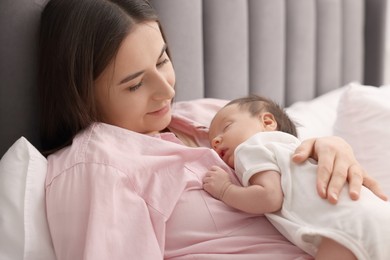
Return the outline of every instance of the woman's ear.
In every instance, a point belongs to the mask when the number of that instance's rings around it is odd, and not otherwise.
[[[266,130],[270,131],[274,131],[277,130],[277,123],[275,119],[274,115],[268,112],[267,112],[260,114],[260,119],[265,129]]]

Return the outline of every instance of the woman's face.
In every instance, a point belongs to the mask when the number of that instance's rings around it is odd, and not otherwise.
[[[175,76],[173,68],[169,58],[166,52],[166,45],[156,22],[138,23],[122,43],[115,58],[95,81],[95,96],[98,113],[102,122],[114,125],[144,134],[151,134],[162,130],[167,127],[171,119],[171,101],[175,94],[174,88],[175,82]]]

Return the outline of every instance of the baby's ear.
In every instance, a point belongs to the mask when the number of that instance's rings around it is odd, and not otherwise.
[[[277,130],[277,121],[275,119],[274,115],[268,112],[266,112],[261,114],[260,119],[263,124],[264,128],[269,131],[273,131]]]

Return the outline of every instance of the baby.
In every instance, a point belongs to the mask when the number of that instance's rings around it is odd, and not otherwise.
[[[298,165],[291,162],[291,157],[300,142],[297,138],[296,127],[281,107],[269,99],[259,96],[250,96],[231,101],[216,114],[210,125],[209,138],[212,147],[227,164],[234,169],[243,186],[234,185],[231,181],[228,174],[218,166],[213,166],[206,174],[203,180],[205,190],[213,196],[230,206],[249,213],[258,214],[265,214],[272,224],[289,240],[317,259],[390,259],[390,250],[388,246],[390,242],[390,204],[380,199],[363,186],[361,197],[358,201],[352,201],[348,195],[347,187],[342,191],[338,204],[334,205],[318,196],[315,187],[317,166],[313,161]]]

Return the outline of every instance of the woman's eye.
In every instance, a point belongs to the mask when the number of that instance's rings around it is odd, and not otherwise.
[[[142,85],[143,84],[142,81],[141,82],[129,88],[129,91],[133,92],[140,88]]]
[[[168,58],[166,58],[161,61],[162,62],[157,63],[157,66],[158,68],[161,67],[170,61]]]

